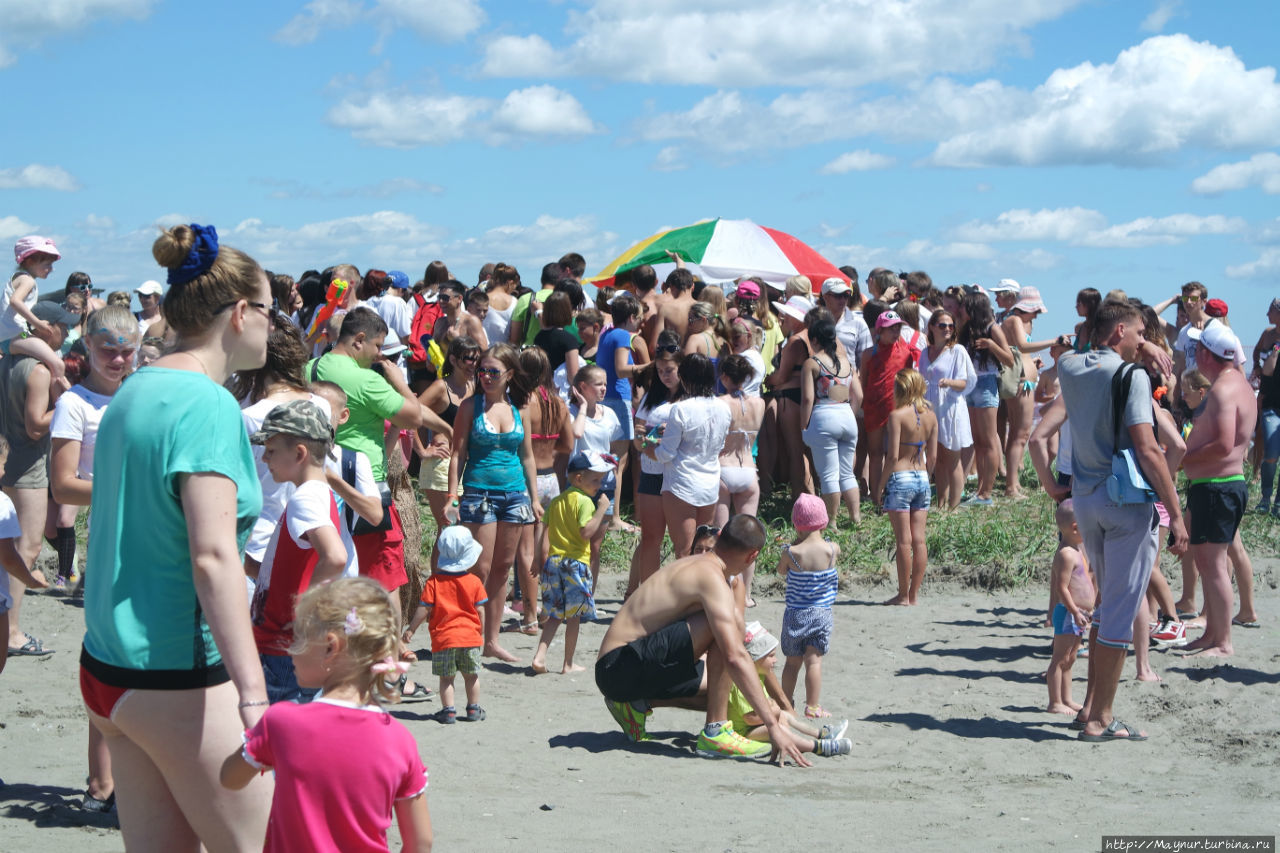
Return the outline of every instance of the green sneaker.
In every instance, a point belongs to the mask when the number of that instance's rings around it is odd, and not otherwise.
[[[646,741],[651,739],[646,732],[646,719],[653,711],[639,712],[630,702],[617,702],[606,698],[605,703],[610,713],[628,739],[634,742]]]
[[[751,740],[740,735],[733,730],[732,723],[726,722],[717,736],[711,737],[707,736],[704,730],[698,734],[697,751],[703,756],[717,758],[753,759],[769,755],[772,750],[770,743]]]

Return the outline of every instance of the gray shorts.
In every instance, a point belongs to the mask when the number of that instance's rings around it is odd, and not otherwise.
[[[1089,495],[1075,496],[1073,502],[1077,524],[1082,537],[1086,555],[1098,581],[1099,601],[1094,616],[1098,629],[1097,642],[1111,647],[1125,648],[1133,641],[1133,624],[1138,608],[1144,597],[1158,549],[1158,518],[1153,503],[1119,504],[1112,502],[1102,486]]]

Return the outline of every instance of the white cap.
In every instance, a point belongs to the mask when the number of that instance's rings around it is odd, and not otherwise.
[[[153,280],[148,280],[134,290],[140,295],[161,295],[163,291],[162,285],[158,282]]]
[[[992,293],[1010,292],[1017,293],[1022,289],[1017,281],[1009,278],[1000,279],[998,283],[990,288]]]

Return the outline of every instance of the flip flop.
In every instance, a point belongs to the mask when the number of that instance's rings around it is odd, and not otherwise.
[[[1256,629],[1261,628],[1261,623],[1257,620],[1242,620],[1237,617],[1232,619],[1232,625],[1235,626],[1250,629]]]
[[[26,640],[21,647],[8,647],[7,652],[9,656],[28,656],[43,657],[54,653],[55,650],[44,648],[41,641],[24,632],[23,636]]]
[[[1086,721],[1077,716],[1070,722],[1069,727],[1070,730],[1083,731],[1086,725]]]
[[[1090,735],[1082,730],[1077,737],[1080,741],[1090,743],[1100,743],[1112,741],[1146,741],[1149,737],[1139,734],[1127,724],[1115,717],[1101,735]],[[1122,735],[1117,734],[1122,728],[1126,734]]]
[[[1199,617],[1199,611],[1185,611],[1179,610],[1177,613],[1178,621],[1184,621],[1191,620]]]

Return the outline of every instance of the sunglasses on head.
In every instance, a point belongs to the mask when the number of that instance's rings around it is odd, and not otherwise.
[[[697,526],[695,533],[695,540],[708,536],[717,537],[722,529],[718,526],[702,524]]]
[[[677,344],[669,344],[667,345],[660,345],[656,348],[659,353],[670,354],[677,354],[680,350],[680,346]]]

